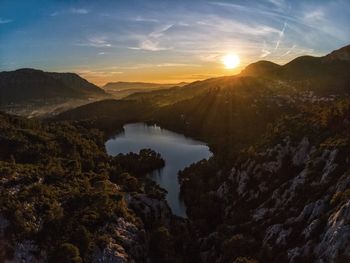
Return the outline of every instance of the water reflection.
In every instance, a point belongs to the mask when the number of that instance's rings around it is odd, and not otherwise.
[[[151,179],[158,183],[160,186],[168,191],[167,200],[174,214],[185,217],[185,207],[179,195],[180,189],[177,178],[177,172],[193,163],[203,159],[208,159],[212,154],[207,146],[203,142],[197,141],[180,134],[163,129],[155,125],[150,126],[142,123],[135,123],[133,124],[128,124],[124,126],[124,132],[117,134],[114,138],[107,141],[106,146],[107,152],[111,155],[116,155],[120,153],[139,152],[140,149],[146,148],[150,148],[160,153],[165,160],[165,165],[162,169],[155,171],[150,175]]]

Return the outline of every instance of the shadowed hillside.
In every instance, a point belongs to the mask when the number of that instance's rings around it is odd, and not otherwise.
[[[241,73],[235,76],[216,78],[195,82],[185,86],[129,96],[128,100],[107,100],[89,104],[61,114],[57,117],[89,129],[93,127],[105,131],[107,136],[125,123],[137,121],[156,123],[161,126],[207,142],[215,155],[208,160],[203,160],[180,171],[178,176],[181,187],[181,193],[187,207],[188,220],[183,229],[188,236],[177,234],[182,237],[181,243],[187,248],[179,251],[179,255],[169,254],[174,244],[166,230],[158,228],[154,237],[165,242],[164,246],[157,245],[165,254],[168,261],[156,260],[156,262],[176,262],[177,256],[190,257],[188,262],[215,263],[250,262],[292,263],[303,262],[348,262],[350,258],[349,236],[348,225],[350,210],[349,194],[350,190],[349,176],[350,128],[350,98],[348,94],[349,66],[347,47],[320,58],[306,56],[298,58],[282,66],[265,61],[252,64]],[[177,225],[168,229],[180,231]]]
[[[33,100],[47,100],[61,98],[78,98],[101,97],[108,95],[100,88],[73,73],[57,73],[45,72],[40,70],[30,69],[18,69],[20,70],[5,72],[0,72],[0,98],[2,104],[25,102]]]
[[[119,99],[123,98],[131,94],[142,92],[149,92],[168,88],[178,86],[180,87],[185,85],[188,84],[184,82],[172,84],[147,83],[141,82],[110,82],[101,88],[105,90],[114,96],[114,98]]]
[[[6,112],[29,117],[38,117],[54,115],[65,110],[98,100],[110,97],[110,95],[95,85],[82,78],[78,75],[73,73],[61,73],[45,72],[40,70],[30,69],[20,69],[15,71],[0,72],[0,108]]]

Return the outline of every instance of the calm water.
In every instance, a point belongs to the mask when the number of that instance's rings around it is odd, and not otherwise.
[[[193,163],[203,159],[208,159],[212,154],[207,146],[202,142],[191,139],[180,134],[163,129],[158,126],[149,126],[142,123],[136,123],[132,124],[128,124],[123,127],[124,131],[106,142],[106,147],[108,154],[115,156],[120,153],[139,152],[140,149],[146,148],[150,148],[160,153],[165,160],[165,165],[163,169],[154,172],[149,176],[163,188],[168,191],[167,200],[174,214],[179,216],[186,217],[185,207],[179,195],[180,189],[177,177],[178,171],[183,169]]]

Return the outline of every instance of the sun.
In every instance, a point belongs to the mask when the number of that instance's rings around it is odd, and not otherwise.
[[[226,69],[233,69],[237,67],[240,63],[240,59],[238,55],[234,54],[227,54],[222,58],[222,62],[224,65]]]

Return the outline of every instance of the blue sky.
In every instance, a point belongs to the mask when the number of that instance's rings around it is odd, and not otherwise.
[[[283,64],[298,56],[307,54],[319,56],[350,43],[350,1],[343,0],[331,1],[306,1],[270,0],[262,1],[186,0],[109,0],[90,1],[62,0],[1,0],[0,9],[0,70],[11,70],[24,67],[31,67],[51,71],[73,71],[100,85],[108,81],[148,81],[167,82],[188,81],[216,76],[234,74],[248,64],[263,59]],[[226,70],[221,63],[222,56],[229,53],[238,54],[241,60],[241,66],[234,70]]]

